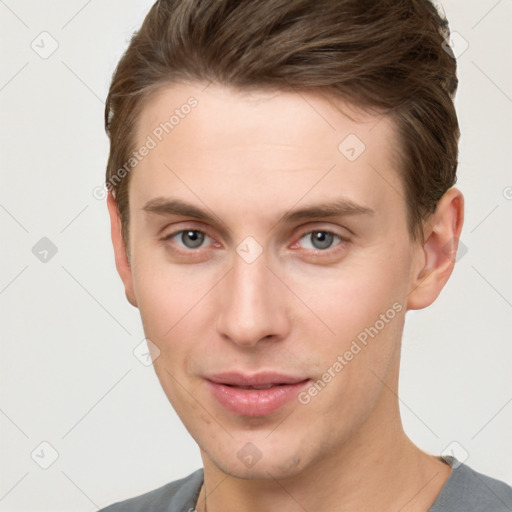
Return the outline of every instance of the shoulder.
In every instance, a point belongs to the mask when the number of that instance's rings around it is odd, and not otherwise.
[[[512,488],[506,483],[475,471],[470,467],[455,460],[451,460],[452,472],[441,492],[429,512],[454,512],[458,511],[471,512],[512,512]]]
[[[185,512],[194,510],[201,486],[203,482],[203,470],[202,468],[182,479],[171,482],[163,486],[136,497],[131,498],[124,501],[115,503],[99,511],[102,512]]]

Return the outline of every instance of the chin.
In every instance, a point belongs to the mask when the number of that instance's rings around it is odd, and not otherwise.
[[[261,458],[251,466],[245,466],[243,460],[237,457],[233,459],[231,454],[221,454],[207,455],[213,464],[224,473],[232,477],[247,480],[267,480],[272,478],[279,479],[291,478],[301,473],[304,469],[304,459],[295,453],[288,456],[284,455],[282,451],[278,452],[274,451],[272,455],[261,454]]]

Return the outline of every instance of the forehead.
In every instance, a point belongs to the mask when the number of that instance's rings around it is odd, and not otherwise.
[[[290,92],[263,90],[240,91],[221,85],[195,84],[176,84],[161,90],[147,101],[138,120],[135,148],[141,148],[151,140],[151,148],[132,174],[130,186],[130,202],[134,201],[137,208],[159,195],[182,192],[191,198],[212,198],[216,193],[236,195],[260,201],[260,216],[263,197],[295,204],[302,197],[308,200],[346,195],[350,199],[378,211],[385,199],[391,202],[403,199],[402,186],[397,170],[396,148],[398,144],[394,123],[387,117],[365,112],[342,101],[315,91]],[[250,203],[241,201],[240,206],[247,210]]]
[[[393,121],[389,117],[368,112],[336,97],[314,90],[305,91],[261,89],[237,89],[216,84],[188,83],[168,86],[149,96],[139,117],[136,133],[136,140],[143,142],[145,136],[152,133],[158,138],[172,139],[181,145],[193,129],[195,136],[186,149],[195,148],[200,144],[207,146],[213,142],[216,147],[222,135],[229,135],[232,142],[239,143],[244,136],[247,144],[262,143],[269,145],[289,145],[299,149],[316,148],[320,145],[337,153],[339,144],[351,130],[363,143],[371,141],[370,151],[386,152],[388,157],[394,156],[389,150],[396,131]]]

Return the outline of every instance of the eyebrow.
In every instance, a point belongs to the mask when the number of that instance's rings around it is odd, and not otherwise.
[[[369,215],[374,215],[375,211],[368,207],[356,203],[348,199],[342,198],[337,200],[310,206],[285,212],[278,222],[292,222],[302,220],[340,216]],[[212,222],[219,218],[196,206],[178,199],[174,199],[158,197],[147,202],[142,210],[146,212],[161,215],[174,215],[186,217],[191,217],[200,220]]]

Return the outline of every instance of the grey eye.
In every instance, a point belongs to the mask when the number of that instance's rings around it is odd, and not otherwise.
[[[313,231],[303,236],[302,239],[310,240],[312,247],[305,247],[310,249],[321,250],[329,249],[333,243],[334,238],[337,238],[341,240],[341,237],[333,233],[326,231]]]
[[[186,248],[193,249],[200,247],[203,243],[206,235],[200,231],[194,230],[184,230],[177,234],[180,240]]]

